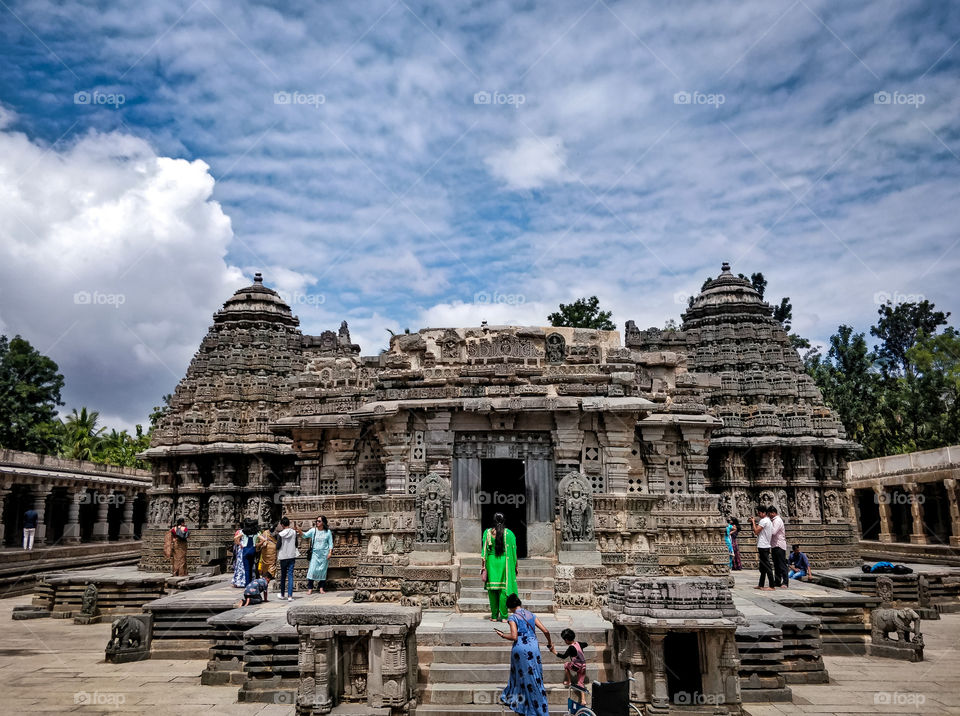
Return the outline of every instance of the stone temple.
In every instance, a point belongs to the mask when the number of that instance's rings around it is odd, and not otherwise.
[[[454,567],[478,554],[481,531],[500,510],[517,536],[520,557],[543,558],[559,564],[552,602],[561,607],[606,605],[607,579],[627,575],[724,575],[728,560],[722,537],[725,514],[747,520],[758,503],[776,503],[813,562],[825,567],[852,565],[857,541],[844,480],[848,458],[856,449],[802,367],[785,331],[750,283],[732,274],[727,264],[691,303],[678,330],[640,330],[628,320],[623,341],[618,331],[529,326],[431,328],[392,337],[388,351],[362,357],[345,324],[316,336],[304,335],[288,305],[257,276],[253,284],[236,292],[217,313],[147,451],[154,475],[141,569],[163,571],[162,534],[181,515],[195,529],[188,561],[198,567],[229,542],[238,522],[248,516],[267,524],[285,514],[307,520],[322,512],[329,518],[336,540],[331,576],[334,587],[356,589],[356,599],[452,607],[461,599]],[[751,539],[741,541],[749,562]]]

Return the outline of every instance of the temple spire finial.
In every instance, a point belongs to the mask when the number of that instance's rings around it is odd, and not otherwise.
[[[254,276],[254,283],[257,284],[261,284],[263,283],[263,279],[262,274],[261,272],[256,272]]]
[[[726,261],[725,260],[722,264],[721,269],[722,273],[730,274],[731,270],[730,263]]]

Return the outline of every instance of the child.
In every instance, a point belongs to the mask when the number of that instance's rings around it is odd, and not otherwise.
[[[269,600],[267,598],[269,583],[269,577],[266,576],[254,579],[244,588],[243,600],[239,606],[243,607],[255,604],[265,603]]]
[[[554,647],[549,650],[561,659],[571,659],[564,665],[565,675],[564,686],[569,686],[575,681],[575,687],[583,689],[586,672],[586,663],[583,650],[588,644],[584,642],[577,642],[575,633],[572,629],[566,628],[561,632],[561,636],[568,648],[562,653],[558,653]]]

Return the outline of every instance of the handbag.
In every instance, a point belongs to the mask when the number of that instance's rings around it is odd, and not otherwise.
[[[488,583],[487,582],[488,572],[487,574],[487,570],[484,566],[481,571],[481,579],[484,584]]]

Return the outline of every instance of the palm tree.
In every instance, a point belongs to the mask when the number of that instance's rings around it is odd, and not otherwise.
[[[79,460],[92,460],[99,449],[102,434],[105,428],[96,426],[100,416],[97,411],[88,412],[86,407],[82,407],[79,413],[73,408],[71,415],[67,417],[64,426],[65,431],[64,448],[66,457]]]

